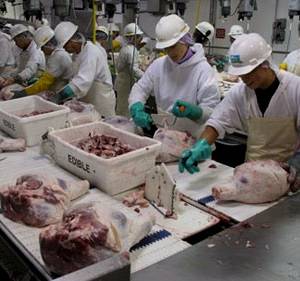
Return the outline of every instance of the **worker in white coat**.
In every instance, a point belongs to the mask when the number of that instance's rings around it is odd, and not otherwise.
[[[29,31],[27,27],[21,24],[17,24],[11,28],[11,36],[17,46],[15,55],[17,65],[17,69],[15,74],[10,76],[4,81],[3,86],[7,86],[14,83],[22,84],[27,82],[34,78],[39,76],[45,69],[45,57],[42,51],[38,49],[36,44],[33,39],[33,35]]]
[[[7,27],[3,27],[7,30],[6,31],[5,33],[4,30],[0,31],[0,48],[1,52],[0,59],[0,76],[3,77],[9,77],[12,72],[13,72],[16,65],[16,63],[13,51],[15,47],[14,43],[11,39],[11,36],[7,33],[9,29]]]
[[[238,25],[232,25],[228,34],[230,41],[231,44],[240,36],[244,34],[244,30],[242,26]]]
[[[72,60],[70,55],[61,47],[57,47],[57,42],[55,38],[55,34],[53,29],[46,25],[38,28],[34,35],[34,39],[37,45],[44,53],[46,57],[46,70],[41,76],[38,81],[21,91],[15,91],[13,98],[19,98],[24,96],[37,94],[43,91],[49,90],[50,91],[56,92],[62,89],[69,81],[73,77],[72,64]]]
[[[143,76],[133,87],[129,98],[130,112],[136,125],[148,129],[151,127],[152,121],[150,114],[146,113],[144,109],[144,105],[150,94],[154,95],[158,109],[168,112],[172,112],[176,117],[185,117],[195,121],[201,125],[209,117],[213,110],[220,100],[217,84],[214,71],[209,65],[202,51],[197,48],[193,48],[193,41],[189,33],[189,27],[178,15],[169,15],[160,19],[156,26],[156,35],[157,39],[156,48],[165,50],[167,56],[156,59],[148,68]]]
[[[212,40],[214,36],[215,30],[212,24],[208,23],[210,22],[203,21],[203,22],[198,23],[195,28],[195,30],[193,34],[193,38],[195,42],[195,43],[199,43],[203,45],[204,46],[206,46],[212,43]]]
[[[95,43],[98,47],[102,53],[106,60],[107,60],[107,56],[108,42],[108,38],[109,34],[108,33],[108,29],[104,26],[97,26],[96,31],[96,43]]]
[[[144,73],[139,67],[139,54],[138,47],[142,39],[143,31],[134,23],[129,23],[124,29],[124,36],[126,39],[127,43],[121,50],[116,63],[117,77],[115,83],[115,89],[117,93],[117,114],[124,116],[129,116],[128,105],[128,100],[129,94],[134,83],[141,78]]]
[[[229,50],[230,62],[229,73],[233,75],[237,75],[243,80],[233,87],[223,100],[216,108],[207,123],[205,129],[198,140],[193,147],[183,152],[179,165],[179,168],[182,173],[186,168],[191,174],[198,171],[197,163],[211,157],[211,146],[218,138],[222,139],[226,133],[232,133],[236,130],[247,132],[248,138],[246,160],[252,160],[271,159],[281,161],[286,161],[293,153],[296,146],[300,124],[300,78],[290,73],[283,71],[279,71],[276,67],[271,64],[270,57],[273,50],[260,35],[255,33],[251,33],[242,35],[236,39]]]
[[[298,49],[293,51],[289,54],[287,56],[284,60],[283,63],[285,66],[284,68],[288,71],[297,75],[300,76],[300,49]]]
[[[108,65],[99,48],[90,41],[86,41],[83,35],[78,32],[78,27],[71,22],[62,22],[55,27],[55,35],[60,47],[62,47],[69,53],[77,55],[77,63],[78,69],[74,69],[74,75],[70,82],[58,93],[59,98],[61,102],[69,99],[75,97],[85,102],[93,104],[96,110],[103,116],[111,116],[115,115],[115,104],[116,102],[115,95],[112,84],[112,80]]]

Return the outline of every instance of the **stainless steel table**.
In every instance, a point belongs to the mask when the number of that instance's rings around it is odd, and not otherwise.
[[[143,270],[132,275],[132,281],[151,281],[155,280],[166,281],[198,281],[202,280],[207,281],[300,281],[300,194],[291,197],[268,210],[250,219],[246,223],[242,223],[205,240],[170,258]]]

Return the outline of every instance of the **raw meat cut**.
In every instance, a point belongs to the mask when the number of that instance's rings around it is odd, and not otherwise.
[[[288,179],[289,175],[286,170],[282,168],[280,163],[272,160],[262,160],[260,161],[251,161],[243,164],[235,168],[233,177],[227,182],[212,188],[212,194],[216,199],[223,200],[232,200],[247,203],[262,203],[275,201],[284,195],[289,191],[290,184]]]
[[[46,265],[50,271],[61,275],[69,273],[92,264],[106,259],[114,255],[119,252],[121,253],[127,251],[149,233],[154,223],[154,218],[146,215],[138,214],[134,212],[122,211],[104,203],[95,203],[93,204],[83,204],[76,206],[71,210],[66,212],[61,223],[54,225],[48,227],[40,233],[40,248],[42,257]]]
[[[128,132],[135,133],[136,133],[137,129],[133,121],[129,120],[127,117],[121,116],[112,116],[104,119],[103,122],[104,122],[113,126],[117,128]]]
[[[13,91],[19,91],[24,89],[24,87],[18,84],[14,84],[7,86],[1,89],[0,94],[0,100],[10,100],[14,95]]]
[[[73,126],[89,123],[97,121],[101,119],[101,117],[92,104],[85,103],[74,99],[64,103],[64,106],[70,107],[71,111],[68,117]]]
[[[31,112],[30,113],[18,115],[18,116],[22,118],[34,116],[43,114],[53,112],[53,110],[35,110]]]
[[[0,153],[5,152],[19,151],[22,152],[26,150],[26,144],[25,140],[20,138],[18,139],[13,139],[0,136]]]
[[[131,193],[123,198],[123,204],[128,207],[138,206],[142,208],[145,208],[149,206],[149,202],[145,199],[145,190],[142,189]]]
[[[104,135],[94,135],[93,133],[89,133],[89,137],[81,140],[75,144],[77,147],[85,151],[86,152],[94,154],[97,156],[107,159],[115,157],[129,152],[134,150],[134,148],[127,144],[124,144],[116,137]]]
[[[180,157],[183,150],[187,149],[195,143],[195,139],[190,135],[188,133],[179,131],[160,128],[155,133],[153,137],[153,139],[155,139],[161,142],[162,144],[160,153],[156,160],[159,162],[170,162],[177,161]]]
[[[1,207],[5,216],[14,221],[23,223],[31,226],[40,227],[59,222],[62,219],[64,211],[69,207],[70,201],[80,196],[88,191],[89,185],[88,181],[82,181],[71,183],[71,184],[61,179],[52,178],[41,175],[26,175],[19,177],[14,185],[10,185],[1,192]]]

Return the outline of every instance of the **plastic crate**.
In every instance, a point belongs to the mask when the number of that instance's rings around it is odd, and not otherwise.
[[[70,110],[69,108],[49,102],[37,96],[32,96],[18,99],[6,101],[0,103],[0,129],[2,130],[14,138],[24,138],[27,146],[32,146],[40,143],[42,135],[46,133],[49,127],[60,129],[65,127]],[[28,114],[36,110],[42,111],[53,110],[53,112],[46,113],[29,117],[18,117],[21,115]]]
[[[86,179],[93,185],[105,192],[111,195],[117,194],[142,184],[145,183],[146,173],[155,166],[155,160],[160,150],[161,142],[148,138],[139,136],[116,128],[103,122],[99,121],[94,123],[82,125],[57,131],[49,132],[48,137],[49,143],[53,150],[50,154],[60,166],[81,178]],[[133,146],[135,150],[113,158],[107,159],[102,158],[84,151],[71,144],[87,137],[91,131],[97,134],[103,134],[118,137],[124,143]]]

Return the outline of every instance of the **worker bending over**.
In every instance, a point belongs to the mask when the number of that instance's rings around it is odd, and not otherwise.
[[[250,160],[271,159],[281,161],[285,161],[289,159],[295,150],[300,126],[300,78],[294,75],[284,71],[278,71],[271,63],[271,57],[272,49],[260,35],[255,33],[241,35],[235,40],[229,51],[230,62],[229,73],[233,75],[237,75],[243,80],[233,87],[223,100],[216,108],[207,123],[204,131],[193,147],[183,152],[179,164],[179,169],[182,173],[185,169],[191,173],[199,171],[197,164],[211,156],[211,145],[215,142],[217,138],[222,139],[226,133],[232,133],[236,130],[248,132],[248,138],[246,159]]]

